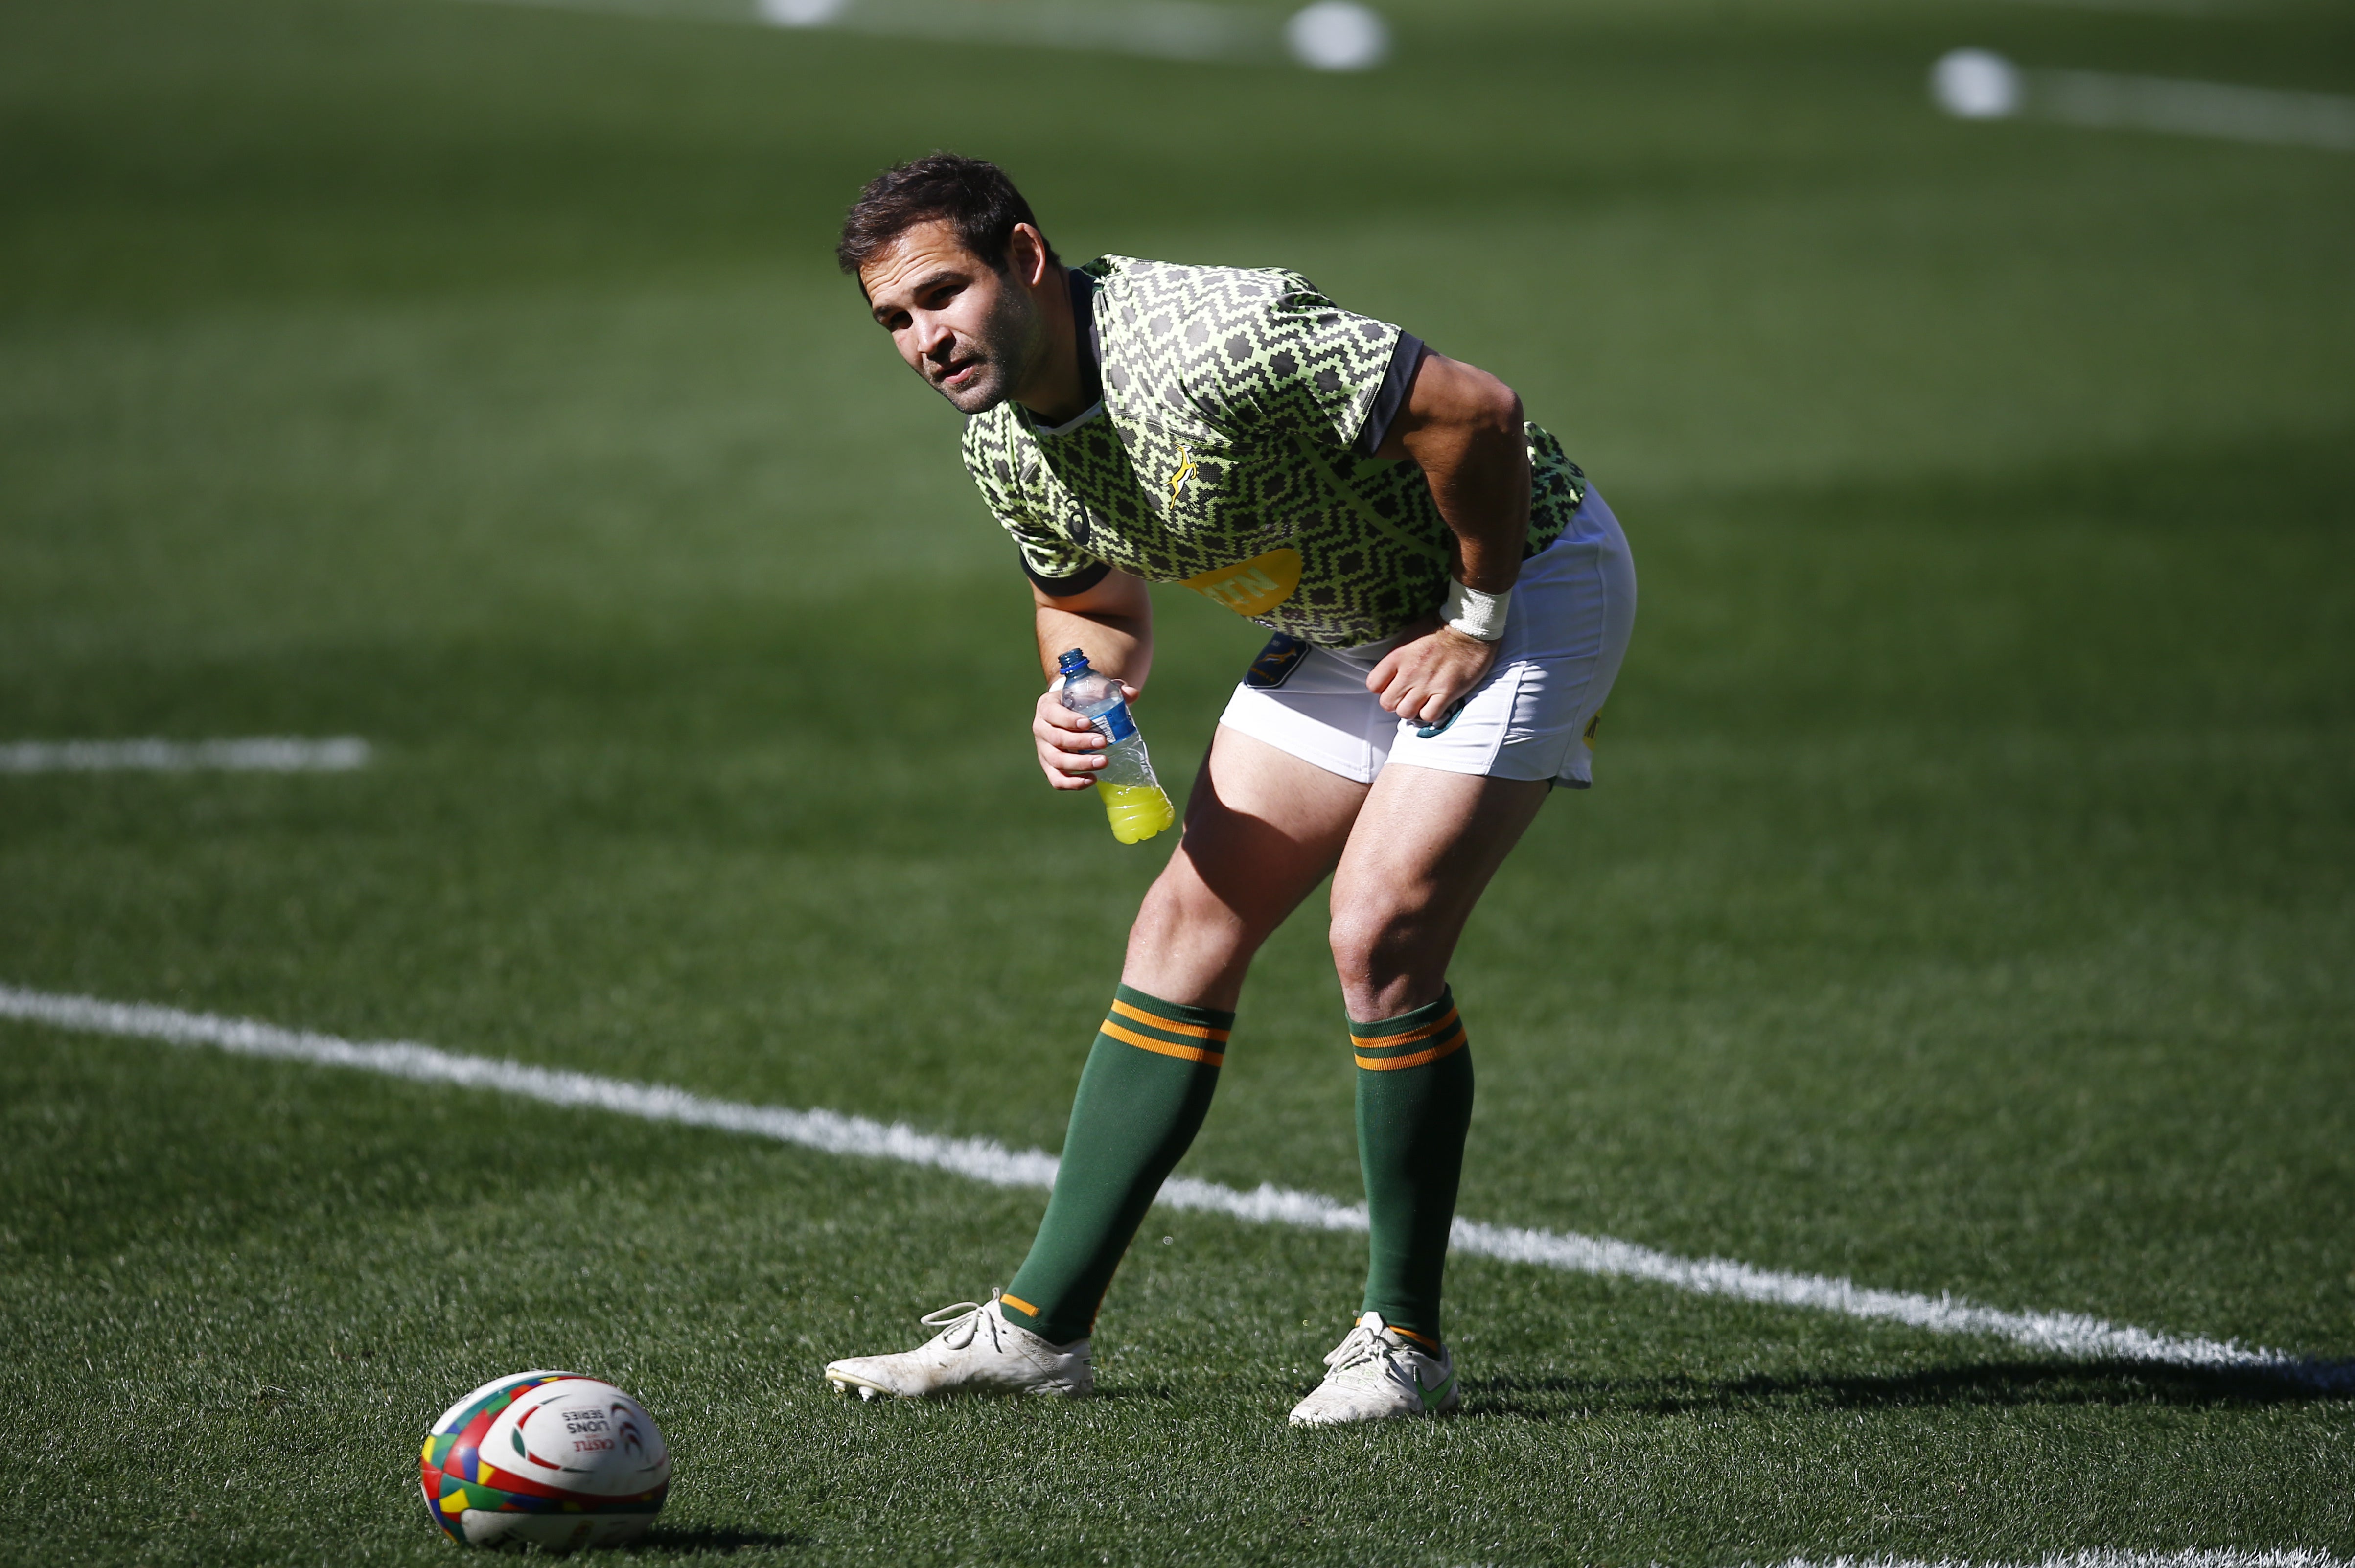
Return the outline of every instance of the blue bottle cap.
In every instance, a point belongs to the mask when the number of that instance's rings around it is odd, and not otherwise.
[[[1089,659],[1083,650],[1075,648],[1060,654],[1059,661],[1059,671],[1067,677],[1090,670]]]

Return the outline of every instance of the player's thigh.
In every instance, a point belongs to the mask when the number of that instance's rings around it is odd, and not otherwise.
[[[1550,794],[1551,781],[1493,778],[1391,763],[1380,773],[1359,810],[1337,866],[1332,898],[1337,947],[1346,941],[1365,944],[1379,941],[1386,925],[1395,935],[1441,939],[1449,949],[1483,891]]]
[[[1234,1008],[1252,958],[1261,944],[1331,870],[1368,788],[1221,726],[1189,798],[1184,837],[1145,901],[1131,931],[1124,983],[1169,1000],[1222,1008]]]
[[[1222,724],[1219,729],[1188,803],[1183,840],[1165,877],[1182,876],[1263,933],[1277,924],[1335,868],[1369,789]]]

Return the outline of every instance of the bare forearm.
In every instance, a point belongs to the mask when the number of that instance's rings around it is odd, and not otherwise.
[[[1465,586],[1492,593],[1510,588],[1516,581],[1528,532],[1530,475],[1521,404],[1509,387],[1478,368],[1431,353],[1421,362],[1406,405],[1378,455],[1412,458],[1421,467],[1438,508],[1453,536],[1451,569]]]
[[[1487,426],[1447,432],[1445,441],[1430,443],[1453,448],[1422,461],[1427,481],[1443,518],[1454,535],[1455,576],[1467,587],[1494,593],[1510,588],[1517,581],[1529,528],[1530,474],[1526,445],[1518,428],[1506,437]]]
[[[1102,613],[1077,613],[1045,605],[1036,610],[1037,636],[1042,671],[1051,677],[1056,675],[1058,659],[1064,651],[1076,647],[1085,651],[1093,668],[1142,689],[1149,672],[1154,646],[1149,621],[1126,615]]]
[[[1035,626],[1042,667],[1051,683],[1036,701],[1033,731],[1040,766],[1051,786],[1063,790],[1087,788],[1103,764],[1104,740],[1088,722],[1060,705],[1054,686],[1060,655],[1076,646],[1085,652],[1093,669],[1123,681],[1133,696],[1141,691],[1149,672],[1153,646],[1151,601],[1144,581],[1114,571],[1082,594],[1053,600],[1034,590]]]
[[[1516,583],[1528,534],[1530,477],[1521,404],[1508,386],[1477,368],[1427,353],[1419,365],[1407,403],[1377,453],[1383,457],[1411,457],[1418,464],[1450,534],[1450,572],[1465,589],[1501,596]],[[1423,724],[1436,723],[1483,679],[1494,663],[1496,642],[1477,624],[1441,624],[1435,612],[1411,624],[1366,680],[1386,710]],[[1492,603],[1480,619],[1487,625],[1501,625],[1502,606]]]
[[[1036,631],[1042,670],[1053,677],[1060,654],[1076,646],[1086,652],[1093,668],[1141,690],[1149,674],[1153,650],[1153,620],[1149,592],[1143,580],[1114,571],[1082,594],[1057,599],[1034,592]]]

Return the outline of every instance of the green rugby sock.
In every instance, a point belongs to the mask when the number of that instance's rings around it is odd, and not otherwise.
[[[1449,989],[1435,1001],[1394,1019],[1350,1024],[1357,1066],[1357,1127],[1370,1224],[1369,1266],[1362,1309],[1380,1312],[1385,1322],[1436,1347],[1441,1343],[1441,1287],[1474,1093],[1474,1078],[1466,1038]]]
[[[1120,1261],[1161,1185],[1197,1134],[1210,1102],[1234,1017],[1231,1012],[1169,1003],[1122,985],[1092,1046],[1077,1091],[1052,1195],[1032,1248],[1000,1300],[1005,1318],[1060,1345],[1086,1336]]]

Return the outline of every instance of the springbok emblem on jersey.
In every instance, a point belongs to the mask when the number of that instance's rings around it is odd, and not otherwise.
[[[1187,444],[1180,443],[1179,447],[1180,465],[1170,476],[1168,482],[1173,502],[1180,498],[1183,487],[1188,479],[1195,474],[1197,465]]]

